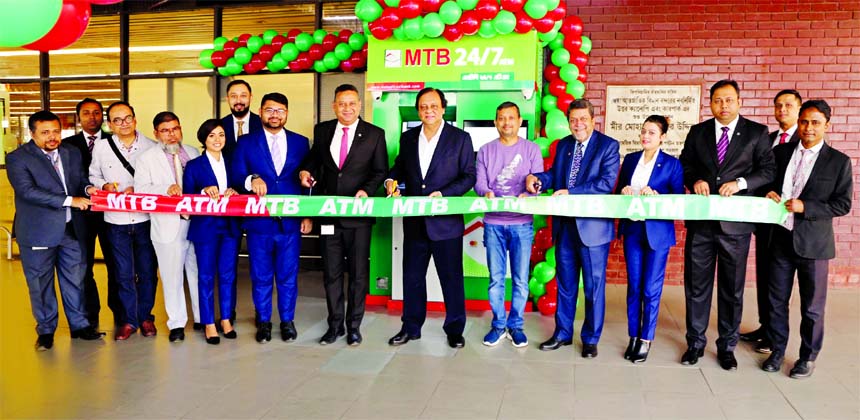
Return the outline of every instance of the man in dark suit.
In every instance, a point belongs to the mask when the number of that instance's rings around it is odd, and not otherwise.
[[[87,183],[87,175],[80,153],[71,145],[62,145],[60,119],[50,111],[38,111],[30,117],[28,123],[32,140],[6,156],[7,175],[15,193],[16,218],[15,225],[23,269],[28,286],[32,311],[37,323],[36,349],[42,351],[52,348],[58,321],[58,310],[53,273],[56,269],[62,299],[72,338],[91,340],[99,339],[105,334],[96,331],[87,319],[84,306],[83,279],[85,264],[83,241],[86,237],[86,223],[81,212],[91,204],[87,197],[97,189]]]
[[[573,326],[580,275],[583,280],[585,300],[585,319],[581,330],[582,348],[581,357],[594,359],[598,354],[597,346],[602,332],[605,312],[605,296],[606,268],[611,240],[614,236],[614,220],[601,218],[568,217],[553,217],[552,231],[556,248],[558,295],[558,305],[555,318],[556,324],[554,334],[539,346],[541,350],[550,351],[572,344]],[[552,167],[543,173],[531,174],[526,178],[526,189],[532,193],[538,193],[542,187],[555,190],[554,196],[572,194],[611,194],[616,183],[620,164],[619,143],[614,139],[594,130],[594,107],[587,99],[579,99],[570,104],[567,114],[572,135],[560,140]]]
[[[375,193],[383,181],[388,171],[388,158],[384,131],[379,128],[360,119],[361,103],[358,90],[354,85],[345,84],[337,87],[332,107],[337,119],[317,124],[314,129],[314,145],[301,165],[299,175],[302,186],[306,188],[316,187],[317,194],[363,198]],[[371,231],[375,218],[334,218],[320,220],[324,281],[328,311],[328,329],[319,341],[321,345],[331,344],[346,333],[348,345],[358,345],[363,340],[359,329],[364,314],[369,275],[369,259]],[[349,276],[346,310],[344,314],[344,275],[347,271]]]
[[[87,226],[87,234],[84,242],[86,258],[86,266],[84,277],[85,308],[89,322],[96,329],[99,323],[100,300],[93,270],[95,255],[95,244],[98,237],[107,272],[108,305],[114,315],[114,326],[124,325],[122,305],[118,295],[118,289],[114,272],[114,263],[102,212],[83,211]],[[110,134],[102,130],[103,118],[103,108],[101,103],[91,98],[85,98],[77,104],[76,111],[82,131],[72,136],[63,139],[63,143],[77,147],[81,154],[84,167],[87,172],[92,158],[92,152],[96,143],[110,138]]]
[[[739,334],[741,340],[755,343],[757,352],[766,354],[771,352],[771,344],[767,338],[768,320],[770,310],[768,294],[769,286],[768,280],[770,267],[770,248],[771,224],[757,224],[754,233],[756,240],[755,252],[756,266],[756,289],[757,305],[760,327],[750,332]],[[789,142],[798,141],[797,124],[799,109],[802,103],[801,95],[796,90],[788,89],[779,92],[774,99],[774,112],[775,118],[779,124],[779,129],[771,132],[769,136],[772,147]],[[764,195],[769,191],[760,191],[758,195]]]
[[[250,111],[252,96],[251,87],[245,80],[237,79],[228,83],[226,91],[228,104],[232,113],[222,118],[222,123],[225,131],[226,141],[224,152],[229,155],[236,147],[239,137],[246,134],[264,130],[260,116]]]
[[[772,343],[772,353],[762,366],[763,371],[775,372],[780,370],[788,340],[788,305],[796,273],[798,278],[801,313],[799,358],[790,372],[791,378],[806,378],[813,373],[815,361],[822,347],[824,332],[824,320],[829,260],[835,257],[835,245],[832,218],[846,215],[852,209],[853,179],[850,159],[824,142],[824,137],[830,126],[831,109],[824,100],[810,100],[801,105],[798,123],[799,141],[776,146],[774,152],[777,168],[777,177],[766,197],[783,204],[790,214],[782,225],[773,227],[771,242],[773,246],[769,295],[771,308],[768,335]]]
[[[733,352],[737,345],[750,236],[755,227],[752,223],[713,221],[687,221],[684,276],[686,304],[686,336],[688,347],[681,360],[682,364],[694,365],[703,354],[707,342],[705,334],[708,326],[713,289],[715,265],[718,273],[718,361],[724,370],[736,370],[738,364]],[[710,106],[714,117],[692,127],[687,135],[680,159],[684,169],[684,185],[693,193],[705,196],[718,193],[725,198],[735,195],[750,195],[773,180],[775,168],[766,127],[738,115],[741,102],[738,84],[732,80],[721,80],[710,88]]]
[[[278,311],[281,320],[280,327],[282,341],[294,341],[298,336],[293,322],[297,295],[297,281],[301,234],[310,233],[312,220],[286,217],[245,217],[242,225],[247,232],[247,243],[250,256],[250,275],[252,283],[252,296],[258,316],[257,342],[264,343],[271,340],[271,324],[273,283],[277,286]],[[263,197],[269,194],[296,195],[301,193],[298,175],[299,165],[310,150],[307,138],[284,128],[288,115],[288,101],[285,95],[278,93],[269,93],[263,97],[261,107],[264,129],[245,136],[238,145],[232,158],[232,177],[238,184],[233,187],[238,191]]]
[[[466,321],[463,273],[463,244],[464,220],[461,215],[427,217],[408,217],[403,219],[404,239],[403,276],[403,310],[401,330],[389,340],[389,345],[398,346],[421,337],[421,329],[426,317],[426,274],[431,256],[438,273],[447,315],[443,325],[449,347],[460,348],[466,344],[462,335]],[[404,183],[404,194],[408,196],[442,197],[461,196],[473,188],[476,181],[475,156],[470,134],[444,122],[443,118],[447,104],[443,91],[428,87],[419,91],[416,100],[416,108],[422,124],[403,133],[401,137],[399,153],[385,183],[387,193],[398,195],[398,183]]]

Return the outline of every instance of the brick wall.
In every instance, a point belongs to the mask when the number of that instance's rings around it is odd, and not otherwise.
[[[860,145],[860,1],[792,0],[781,2],[753,0],[704,1],[668,0],[613,1],[607,0],[567,0],[568,13],[579,16],[584,21],[584,33],[593,40],[593,48],[587,69],[586,95],[598,108],[598,130],[602,128],[606,84],[617,83],[659,84],[666,82],[700,83],[702,87],[702,120],[712,117],[708,104],[708,88],[719,79],[730,78],[739,82],[743,101],[742,114],[775,130],[778,126],[773,116],[772,98],[780,89],[796,88],[803,97],[825,99],[833,109],[829,144],[851,157],[854,177],[854,203],[858,201]],[[837,287],[860,287],[860,215],[855,204],[850,214],[835,220],[837,256],[830,264],[830,284]],[[683,228],[677,223],[680,246],[671,250],[666,282],[677,284],[683,279]],[[610,282],[625,282],[626,276],[620,244],[613,243],[608,271]],[[750,252],[748,283],[754,282],[754,251]]]

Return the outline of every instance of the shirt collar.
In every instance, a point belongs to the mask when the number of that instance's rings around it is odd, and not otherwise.
[[[802,143],[803,142],[798,142],[798,144],[796,148],[798,150],[806,150],[810,151],[814,154],[818,154],[823,147],[826,141],[822,141],[815,146],[809,149],[805,149]]]
[[[722,125],[719,121],[715,119],[715,122],[718,129],[720,129],[723,127],[728,127],[730,132],[733,132],[735,129],[740,117],[740,115],[739,115],[727,125]]]

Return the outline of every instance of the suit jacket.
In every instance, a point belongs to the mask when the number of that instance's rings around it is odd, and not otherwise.
[[[571,135],[559,140],[553,165],[548,171],[536,174],[545,189],[568,189],[570,194],[611,194],[615,186],[620,163],[619,144],[616,140],[595,130],[582,158],[576,182],[573,188],[567,187],[577,140]],[[553,239],[555,240],[560,229],[560,223],[574,221],[585,246],[599,246],[610,242],[614,235],[614,220],[606,218],[564,217],[553,217]]]
[[[222,153],[231,154],[237,145],[237,141],[234,129],[234,118],[231,113],[221,119],[226,138],[226,143]],[[261,118],[256,114],[249,111],[250,116],[248,122],[248,126],[243,128],[244,134],[247,134],[263,130]]]
[[[803,258],[814,259],[831,259],[835,257],[835,244],[832,219],[846,214],[852,209],[853,179],[850,159],[844,154],[834,149],[825,143],[822,148],[809,176],[808,180],[798,198],[804,203],[804,213],[794,213],[794,224],[793,245],[796,253]],[[777,175],[769,190],[782,196],[782,187],[787,167],[798,142],[792,142],[776,146],[773,150],[777,167]]]
[[[30,141],[6,156],[7,175],[14,192],[16,213],[15,220],[15,229],[18,245],[26,247],[53,247],[59,245],[64,236],[66,225],[66,209],[63,204],[67,196],[85,197],[88,184],[86,169],[82,162],[81,154],[73,145],[61,144],[58,149],[66,185],[66,191],[52,163],[34,141]],[[71,208],[71,219],[75,234],[80,242],[86,238],[86,223],[81,211]]]
[[[92,159],[92,154],[88,147],[88,141],[85,137],[85,134],[82,130],[81,132],[63,139],[62,142],[77,147],[82,157],[84,167],[88,169]],[[111,134],[101,130],[100,133],[100,138],[96,142],[101,139],[111,139]]]
[[[235,217],[221,216],[191,216],[187,238],[194,242],[210,242],[214,241],[219,232],[226,232],[230,235],[237,237],[241,235],[239,222]],[[200,156],[189,161],[183,173],[183,194],[200,194],[203,189],[209,186],[217,186],[218,182],[208,158],[205,153]],[[229,162],[222,152],[228,177],[228,185],[236,185],[234,181],[230,179]]]
[[[707,181],[711,195],[717,195],[720,185],[744,177],[748,186],[746,190],[739,191],[736,195],[754,196],[759,189],[773,181],[775,173],[775,166],[767,129],[764,125],[752,121],[740,116],[722,164],[717,163],[717,152],[716,123],[714,118],[695,125],[690,129],[680,156],[680,160],[684,169],[684,183],[689,191],[693,191],[695,183],[700,180]],[[752,223],[720,221],[719,226],[725,234],[743,234],[752,232],[756,226]],[[694,229],[710,221],[691,221],[684,223],[688,229]]]
[[[301,135],[285,129],[287,136],[287,157],[280,174],[276,172],[266,138],[266,130],[261,130],[242,136],[232,157],[231,167],[233,184],[235,190],[244,194],[253,194],[253,192],[245,188],[245,181],[249,175],[256,174],[267,184],[267,195],[297,195],[303,193],[298,178],[299,165],[309,153],[309,140]],[[279,231],[279,223],[287,230],[294,229],[298,232],[301,218],[243,217],[242,226],[250,233],[271,234]]]
[[[661,151],[656,157],[656,162],[647,185],[654,190],[661,194],[684,194],[683,175],[683,169],[679,160]],[[647,240],[651,248],[655,250],[668,248],[676,244],[674,221],[668,220],[656,220],[634,221],[627,219],[619,219],[618,230],[618,236],[622,237],[629,234],[635,223],[645,223]],[[628,154],[623,161],[615,193],[620,194],[622,189],[630,184],[635,170],[644,151],[639,151]]]
[[[311,173],[317,183],[313,190],[314,193],[321,195],[354,196],[358,190],[364,190],[369,196],[373,196],[385,178],[388,171],[388,157],[384,130],[359,119],[354,138],[342,168],[339,168],[331,154],[330,149],[337,125],[337,119],[316,124],[314,131],[314,143],[309,153],[300,166],[300,170],[305,170]],[[319,223],[335,223],[348,228],[370,225],[375,222],[375,218],[339,218],[322,220]]]
[[[134,187],[136,193],[148,194],[165,195],[169,186],[177,183],[174,177],[173,167],[168,161],[163,150],[159,145],[148,149],[137,158],[135,165]],[[183,229],[180,222],[181,218],[180,214],[150,213],[151,222],[150,235],[153,242],[160,243],[169,243],[181,239],[185,239],[187,235],[187,227]],[[191,159],[200,155],[198,150],[185,144],[181,145]]]
[[[441,192],[443,196],[462,196],[473,188],[476,181],[476,172],[475,155],[470,134],[447,123],[443,123],[439,140],[430,163],[426,176],[422,176],[419,159],[418,149],[419,133],[423,129],[423,125],[408,130],[401,135],[399,153],[388,177],[405,184],[404,196],[426,196],[435,191]],[[407,217],[403,219],[404,233],[411,236],[417,234],[419,229],[425,229],[428,237],[434,241],[450,239],[462,236],[465,229],[463,215],[448,215],[417,218]],[[421,218],[424,222],[422,228]]]
[[[774,142],[776,141],[779,130],[772,131],[769,135],[770,144],[774,147],[775,147]],[[799,141],[799,130],[795,130],[795,131],[792,135],[792,136],[787,139],[786,143],[794,142],[795,141]]]

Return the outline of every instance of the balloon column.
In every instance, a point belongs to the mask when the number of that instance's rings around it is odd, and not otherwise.
[[[255,74],[265,68],[274,73],[288,68],[292,73],[311,69],[320,73],[339,69],[346,72],[355,71],[366,67],[367,55],[367,39],[363,33],[354,33],[347,29],[330,33],[321,29],[308,33],[295,29],[282,34],[275,30],[268,30],[259,35],[243,34],[231,40],[225,37],[216,38],[213,43],[214,48],[201,51],[198,62],[205,68],[215,69],[224,77],[242,74]]]
[[[91,4],[107,5],[123,1],[121,0],[0,0],[0,29],[0,47],[20,47],[45,52],[65,48],[78,40],[86,30],[91,16]]]

